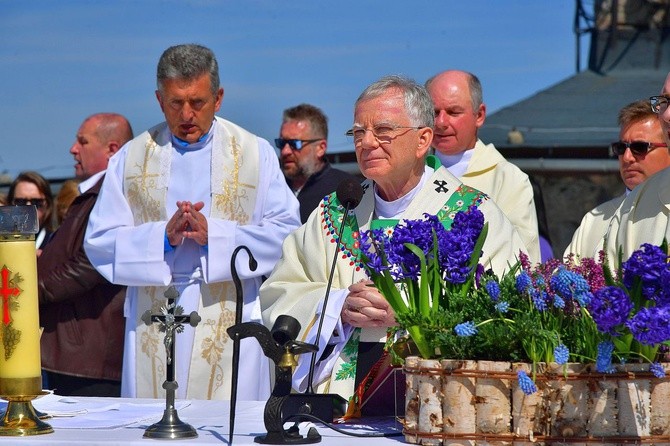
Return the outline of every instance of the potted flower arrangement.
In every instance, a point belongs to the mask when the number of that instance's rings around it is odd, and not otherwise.
[[[450,228],[428,213],[422,220],[402,221],[392,232],[376,230],[361,234],[361,255],[366,272],[395,311],[398,328],[391,338],[396,343],[410,341],[418,354],[404,358],[407,383],[405,428],[408,441],[434,445],[450,439],[475,441],[494,436],[500,440],[531,440],[573,437],[575,441],[593,436],[665,439],[670,442],[669,414],[664,405],[652,414],[653,391],[659,390],[656,400],[670,399],[670,383],[665,383],[665,366],[659,362],[670,337],[670,269],[666,247],[644,246],[612,273],[603,259],[556,259],[534,266],[522,252],[518,262],[500,275],[486,270],[478,263],[488,230],[481,211],[474,208],[456,214]],[[643,398],[625,407],[625,400],[643,394]]]

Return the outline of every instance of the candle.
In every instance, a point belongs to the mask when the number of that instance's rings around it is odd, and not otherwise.
[[[41,391],[41,372],[39,318],[37,280],[37,261],[34,234],[36,230],[36,212],[33,206],[9,206],[0,208],[0,397],[39,395]]]

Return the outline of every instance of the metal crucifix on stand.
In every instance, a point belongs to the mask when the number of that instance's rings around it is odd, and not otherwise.
[[[196,327],[201,320],[201,316],[194,310],[188,315],[183,315],[183,308],[175,303],[180,294],[174,286],[170,286],[164,294],[167,300],[166,304],[162,306],[160,314],[153,314],[148,309],[142,316],[142,321],[147,325],[154,323],[159,323],[159,331],[165,333],[164,343],[166,351],[166,379],[162,386],[166,391],[166,407],[162,420],[145,429],[144,438],[151,438],[166,439],[193,438],[198,436],[197,431],[190,425],[181,421],[175,408],[175,394],[178,384],[175,378],[175,335],[184,331],[184,323]]]

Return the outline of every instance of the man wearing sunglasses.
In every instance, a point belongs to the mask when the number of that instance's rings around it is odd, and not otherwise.
[[[340,182],[353,176],[345,172],[331,167],[325,156],[327,148],[328,127],[326,115],[318,108],[309,104],[301,104],[283,111],[283,121],[280,131],[280,137],[275,139],[275,145],[280,152],[280,164],[287,183],[298,199],[300,206],[301,223],[305,223],[310,214],[324,197],[335,190]]]
[[[615,266],[620,252],[623,260],[627,260],[635,250],[640,249],[641,245],[647,243],[658,246],[665,240],[670,241],[670,169],[664,169],[640,184],[627,196],[619,208],[609,227],[606,237],[606,252],[611,266]],[[660,95],[651,97],[647,103],[656,115],[660,124],[659,136],[655,139],[648,139],[649,142],[663,143],[667,144],[670,139],[670,111],[668,105],[670,101],[670,73],[666,78]],[[668,150],[667,146],[661,146],[655,149],[649,146],[647,157],[655,152],[663,153],[667,156]]]
[[[566,249],[564,255],[574,254],[580,257],[591,257],[597,255],[598,251],[603,248],[603,241],[611,220],[629,192],[656,173],[670,166],[670,153],[663,136],[663,131],[657,115],[650,106],[649,100],[640,100],[629,104],[620,110],[618,117],[618,121],[620,128],[619,141],[613,142],[610,146],[611,153],[618,158],[620,175],[626,189],[623,194],[596,207],[586,214],[574,234],[570,244]]]

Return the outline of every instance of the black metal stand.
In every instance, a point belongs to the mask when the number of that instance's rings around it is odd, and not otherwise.
[[[275,363],[275,385],[271,395],[266,404],[264,412],[264,423],[267,431],[267,435],[255,437],[253,441],[263,444],[306,444],[317,443],[321,441],[321,436],[314,427],[310,428],[306,436],[302,436],[295,427],[288,429],[283,428],[283,417],[290,414],[283,413],[283,407],[291,392],[292,367],[294,366],[294,355],[315,351],[317,346],[294,340],[300,331],[300,325],[297,320],[289,316],[281,316],[276,322],[271,333],[264,325],[254,322],[247,322],[231,326],[227,331],[231,338],[240,338],[253,337],[257,339],[265,355]]]
[[[159,331],[165,332],[164,344],[166,349],[167,364],[166,371],[166,379],[162,386],[166,391],[166,407],[162,419],[145,430],[144,438],[167,439],[197,438],[198,434],[196,430],[190,425],[181,421],[175,408],[175,394],[178,384],[175,378],[175,335],[183,331],[183,324],[187,323],[194,327],[198,325],[201,319],[197,312],[193,311],[188,316],[182,315],[184,309],[175,303],[179,293],[172,285],[164,294],[167,299],[166,305],[162,307],[160,315],[153,315],[149,309],[143,314],[142,319],[146,325],[150,325],[155,322],[160,323]]]

